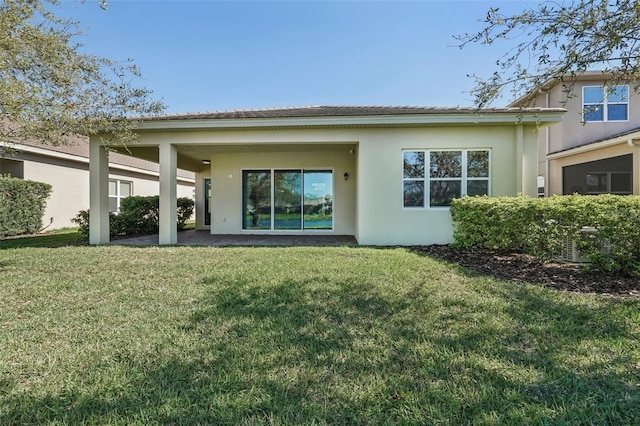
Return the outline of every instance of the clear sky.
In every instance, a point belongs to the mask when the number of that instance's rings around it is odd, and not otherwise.
[[[468,73],[488,77],[495,69],[495,62],[506,46],[485,47],[478,45],[460,50],[453,36],[482,29],[481,20],[491,6],[500,6],[501,10],[517,12],[533,2],[515,1],[283,1],[110,1],[108,10],[103,11],[91,0],[84,4],[68,0],[62,3],[60,14],[78,19],[85,34],[80,39],[86,51],[115,60],[132,58],[140,68],[144,79],[139,83],[154,91],[154,96],[165,101],[169,113],[316,105],[470,106],[473,82]]]

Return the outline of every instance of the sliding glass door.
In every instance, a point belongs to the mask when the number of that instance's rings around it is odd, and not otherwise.
[[[300,170],[276,170],[274,173],[274,229],[301,229],[302,218],[301,195],[301,188],[302,176]]]
[[[304,171],[304,229],[314,230],[322,230],[333,229],[333,180],[331,171]]]
[[[243,171],[243,229],[271,229],[271,171]]]
[[[329,170],[314,170],[289,169],[285,170],[243,170],[243,229],[278,230],[333,230],[333,173]]]

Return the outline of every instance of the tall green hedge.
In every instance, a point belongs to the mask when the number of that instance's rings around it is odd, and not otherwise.
[[[546,198],[512,197],[466,197],[452,201],[451,212],[455,226],[454,237],[456,245],[467,248],[508,252],[518,252],[530,254],[542,261],[553,259],[561,253],[566,238],[574,239],[581,254],[589,260],[592,266],[607,271],[621,272],[633,275],[640,275],[640,197],[608,195],[590,196],[572,195]],[[584,232],[584,227],[594,227],[598,232]]]
[[[51,192],[52,186],[44,183],[18,179],[0,175],[0,237],[34,233],[40,231],[42,227],[42,219],[46,205],[46,201]]]

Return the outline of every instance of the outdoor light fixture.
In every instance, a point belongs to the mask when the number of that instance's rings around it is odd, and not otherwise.
[[[343,176],[345,181],[348,180],[349,176],[349,175],[346,171]]]
[[[202,160],[202,163],[205,165],[210,165],[211,163],[211,161],[209,160],[204,159],[206,160]]]

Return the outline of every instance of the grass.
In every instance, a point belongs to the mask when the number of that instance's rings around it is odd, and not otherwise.
[[[0,239],[0,249],[20,248],[29,247],[46,247],[50,248],[81,244],[82,240],[78,232],[78,228],[70,227],[48,231],[47,233],[43,234],[24,236],[12,237],[4,239]]]
[[[167,424],[624,424],[640,424],[640,300],[567,293],[469,275],[465,271],[400,248],[300,247],[296,248],[110,247],[67,246],[54,248],[34,247],[0,249],[0,424]]]

